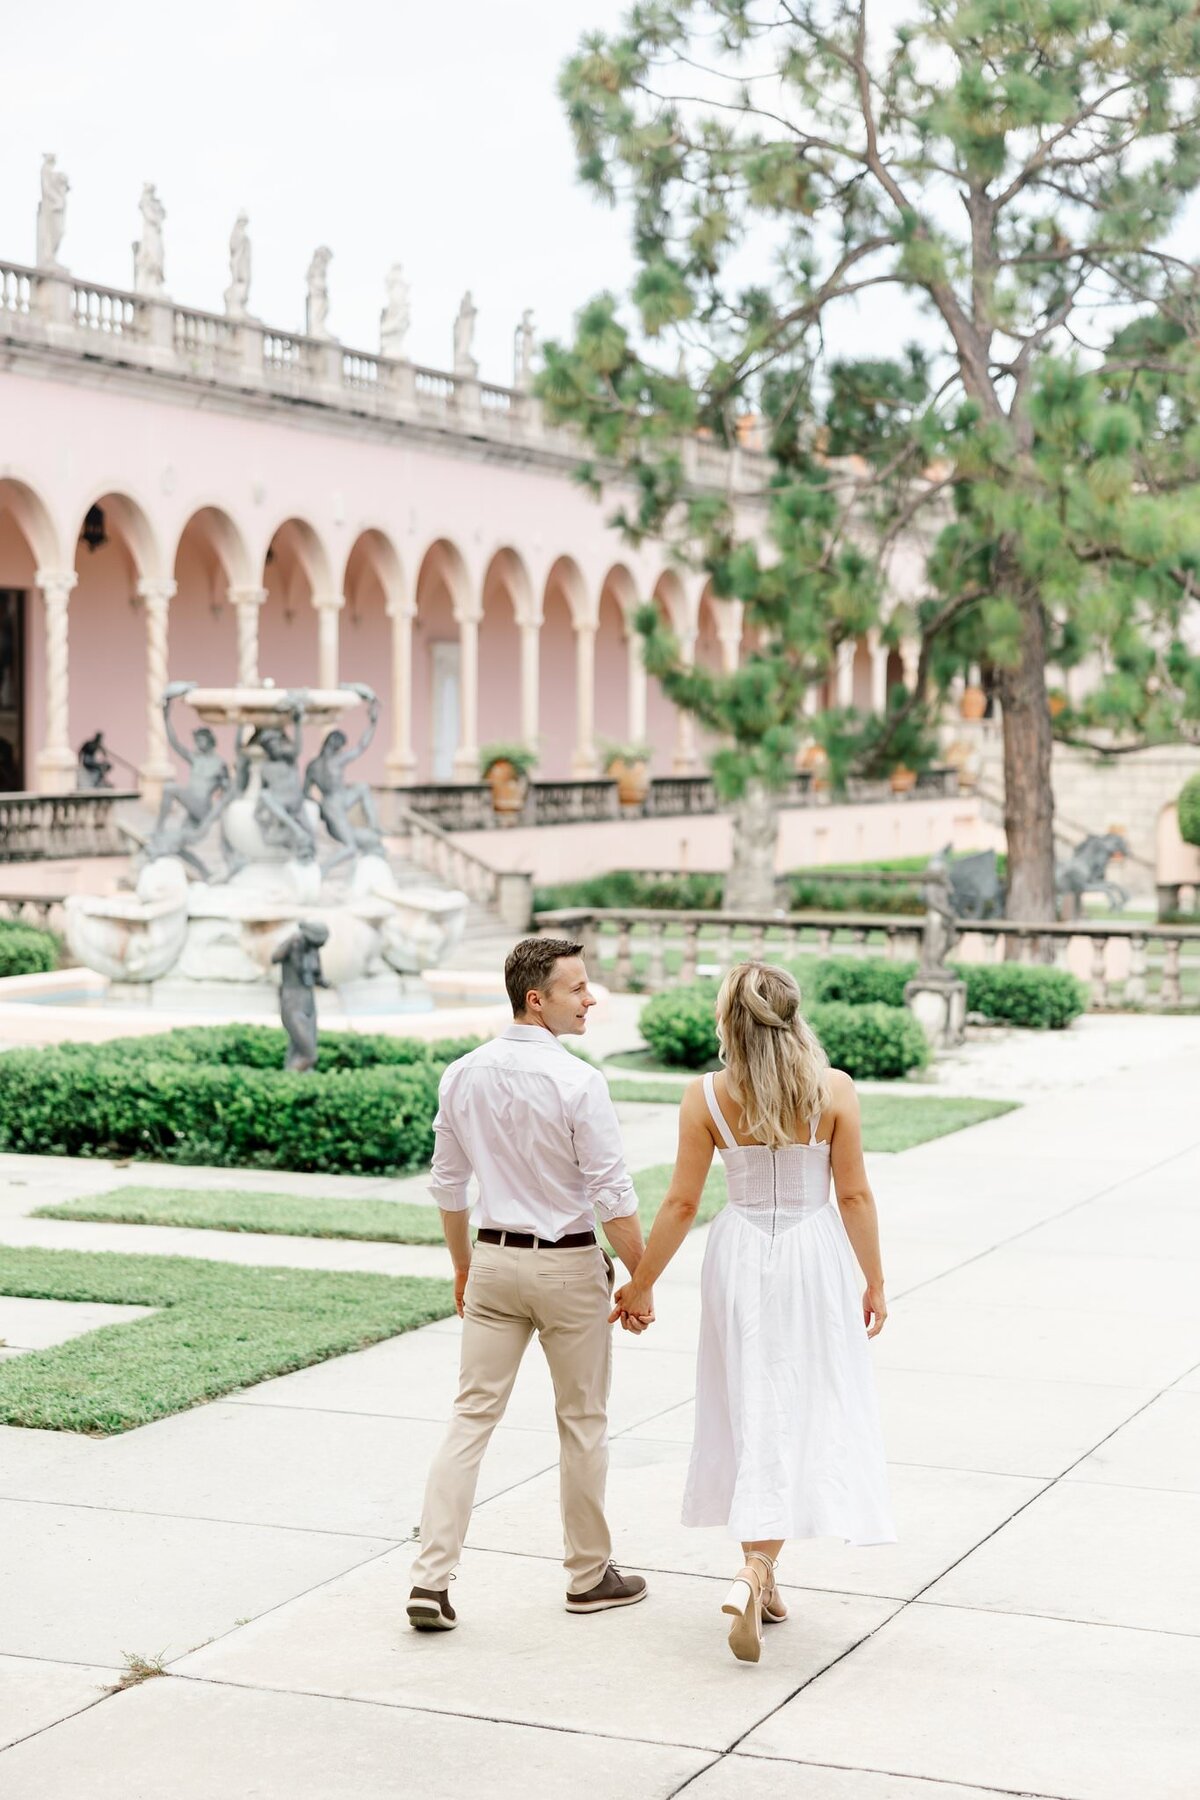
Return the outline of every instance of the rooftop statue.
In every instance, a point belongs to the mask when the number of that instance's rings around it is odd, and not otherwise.
[[[375,735],[381,704],[371,687],[360,683],[341,683],[342,688],[359,696],[368,706],[368,721],[357,743],[347,749],[347,734],[336,727],[328,733],[317,755],[308,763],[304,776],[304,793],[315,788],[322,822],[340,849],[323,865],[323,875],[361,854],[380,854],[382,834],[370,787],[366,782],[347,783],[345,768],[365,752]],[[349,817],[356,805],[361,808],[366,826],[356,826]]]
[[[533,382],[533,361],[536,339],[532,309],[525,309],[515,332],[514,341],[514,370],[513,385],[518,392],[526,393],[531,390]]]
[[[473,380],[477,378],[479,365],[472,353],[473,338],[477,314],[469,289],[464,295],[455,322],[453,372],[459,378]]]
[[[164,294],[164,249],[162,228],[167,214],[153,183],[145,183],[139,204],[142,220],[142,236],[133,246],[135,259],[134,288],[136,293],[154,297]]]
[[[397,263],[388,272],[386,287],[386,304],[381,313],[380,328],[380,353],[391,358],[402,359],[405,352],[405,343],[411,322],[410,289],[401,264]]]
[[[36,264],[39,269],[63,273],[63,266],[57,258],[65,228],[66,196],[70,188],[66,175],[56,168],[56,156],[47,152],[43,157],[41,173],[41,196],[37,213],[36,250]]]
[[[323,339],[331,338],[327,323],[329,303],[327,279],[332,253],[328,247],[321,246],[314,252],[306,274],[307,286],[305,328],[307,336]]]
[[[251,247],[248,232],[248,215],[242,210],[237,217],[229,242],[230,283],[223,296],[227,315],[233,318],[245,318],[247,311],[251,277]]]

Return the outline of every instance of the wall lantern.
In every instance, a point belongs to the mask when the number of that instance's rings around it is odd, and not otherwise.
[[[103,510],[97,503],[88,509],[79,540],[87,545],[89,552],[93,552],[108,541]]]

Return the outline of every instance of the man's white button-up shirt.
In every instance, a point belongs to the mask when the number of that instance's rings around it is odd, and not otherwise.
[[[594,1227],[593,1207],[605,1219],[634,1214],[638,1201],[625,1164],[619,1126],[606,1080],[599,1070],[573,1055],[544,1027],[513,1023],[501,1034],[447,1067],[440,1082],[431,1189],[432,1197],[443,1211],[464,1210],[469,1206],[468,1185],[473,1173],[479,1186],[473,1216],[477,1226],[529,1232],[550,1240]]]

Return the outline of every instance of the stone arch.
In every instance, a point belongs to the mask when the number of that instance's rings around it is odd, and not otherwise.
[[[479,597],[472,594],[467,564],[459,547],[446,537],[431,542],[422,558],[416,578],[413,653],[413,743],[418,781],[451,780],[460,724],[459,620],[476,615]]]
[[[68,618],[69,667],[72,673],[68,710],[68,737],[72,751],[99,730],[115,767],[110,778],[117,786],[135,786],[146,760],[147,676],[146,603],[139,584],[168,579],[158,537],[140,503],[118,489],[102,491],[79,510],[74,565],[77,581],[70,599]]]
[[[650,677],[647,694],[647,739],[654,749],[654,768],[656,773],[671,772],[676,762],[679,731],[679,714],[656,679]],[[667,568],[659,574],[652,591],[652,599],[664,619],[679,638],[684,639],[688,631],[688,618],[686,598],[683,582],[676,571]]]
[[[46,649],[39,599],[36,593],[38,572],[63,571],[60,537],[48,509],[34,489],[15,477],[0,479],[0,793],[32,789],[37,749],[44,743],[46,719],[45,671]]]
[[[335,592],[329,556],[319,535],[307,521],[295,516],[284,520],[273,532],[262,563],[261,584],[267,594],[258,619],[259,673],[281,687],[317,686],[318,679],[318,645],[317,602]]]
[[[541,773],[545,780],[565,780],[570,777],[573,752],[577,738],[576,629],[592,622],[586,585],[578,565],[568,556],[559,556],[551,566],[543,589],[539,658]]]
[[[641,720],[631,716],[639,704],[632,690],[639,680],[636,668],[631,673],[630,658],[641,658],[641,641],[633,621],[638,606],[638,591],[634,577],[625,564],[614,564],[605,574],[599,593],[595,663],[597,737],[602,751],[605,742],[622,743],[641,735]]]
[[[377,784],[384,782],[393,715],[397,704],[393,650],[393,621],[412,609],[400,557],[389,535],[377,527],[362,528],[349,548],[342,574],[340,590],[345,600],[339,624],[340,678],[363,683],[375,690],[380,700],[380,726],[367,750],[355,766],[356,777]],[[349,729],[356,734],[361,728],[362,713],[351,714]]]
[[[229,592],[258,585],[247,541],[229,514],[213,504],[195,509],[183,524],[177,543],[172,570],[177,590],[170,607],[170,665],[173,678],[194,680],[203,685],[229,685],[237,679],[238,664],[236,615]]]
[[[524,683],[522,660],[522,635],[525,630],[536,631],[540,613],[529,572],[517,550],[507,546],[496,549],[486,568],[482,584],[479,641],[479,744],[524,740],[523,715]]]

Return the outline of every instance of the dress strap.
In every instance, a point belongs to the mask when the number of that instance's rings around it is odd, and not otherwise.
[[[821,1116],[820,1111],[810,1117],[810,1136],[808,1142],[810,1146],[815,1146],[818,1142],[817,1134]]]
[[[712,1118],[718,1129],[723,1144],[729,1148],[738,1148],[737,1142],[718,1104],[715,1093],[715,1073],[710,1072],[703,1077],[703,1089]]]

